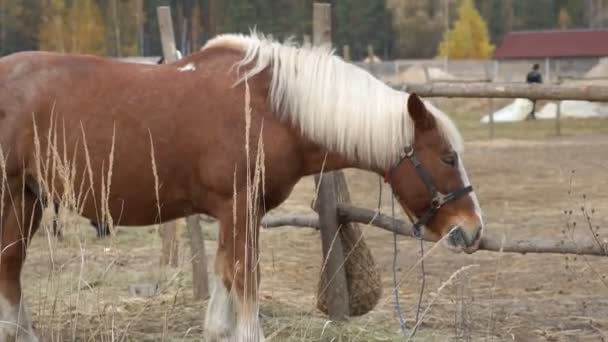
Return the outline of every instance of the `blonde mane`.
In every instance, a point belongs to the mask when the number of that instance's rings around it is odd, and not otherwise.
[[[253,65],[239,79],[239,83],[252,77],[268,67],[272,72],[270,99],[273,110],[281,117],[300,129],[304,136],[352,160],[384,168],[395,162],[403,148],[413,143],[415,130],[413,122],[407,112],[407,93],[392,89],[366,71],[339,58],[327,47],[298,47],[290,42],[279,43],[254,32],[250,35],[231,34],[221,35],[209,41],[202,50],[218,46],[239,49],[246,54],[238,64],[237,69],[246,65]],[[435,118],[442,136],[456,151],[461,151],[463,147],[461,135],[449,117],[426,101],[427,107]]]

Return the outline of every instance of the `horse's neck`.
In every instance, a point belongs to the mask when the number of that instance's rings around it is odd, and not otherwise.
[[[303,147],[304,155],[304,165],[303,169],[306,176],[324,172],[328,172],[348,168],[354,168],[381,174],[383,171],[366,165],[349,160],[337,153],[329,151],[326,149],[303,138],[304,149]]]

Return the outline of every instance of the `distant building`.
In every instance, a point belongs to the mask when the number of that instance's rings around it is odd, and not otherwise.
[[[496,68],[500,68],[500,64],[512,64],[516,62],[531,64],[532,63],[544,63],[543,73],[545,79],[550,80],[553,73],[561,75],[572,75],[584,73],[593,67],[603,57],[608,57],[608,29],[578,29],[574,30],[515,31],[507,33],[495,51],[494,59],[499,62]]]

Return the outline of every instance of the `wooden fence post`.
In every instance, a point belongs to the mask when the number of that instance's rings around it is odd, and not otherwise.
[[[339,227],[337,207],[337,200],[335,190],[335,178],[338,173],[344,176],[342,172],[329,172],[322,175],[315,175],[315,182],[319,189],[316,208],[318,208],[322,245],[324,267],[323,271],[327,284],[325,289],[328,300],[327,305],[330,320],[339,321],[346,320],[349,315],[348,290],[344,265],[343,247],[339,235]],[[325,44],[331,44],[331,5],[324,3],[313,3],[313,44],[317,46]]]
[[[160,262],[162,266],[170,264],[173,268],[178,266],[178,258],[179,246],[177,230],[177,224],[176,220],[160,225],[159,229],[159,233],[162,243],[161,247],[162,251]],[[175,40],[172,21],[170,8],[167,6],[157,7],[157,13],[160,31],[164,59],[165,63],[171,63],[177,60]]]
[[[164,59],[166,63],[174,63],[177,59],[175,38],[171,15],[171,11],[169,6],[158,6],[157,9],[157,13],[160,32],[161,37],[161,41]]]
[[[425,64],[422,65],[422,66],[424,74],[425,79],[425,83],[431,83],[432,81],[428,68],[429,67]]]
[[[560,119],[561,115],[561,102],[563,101],[557,101],[556,104],[557,104],[556,113],[555,123],[556,125],[556,135],[559,136],[561,135],[561,123]]]
[[[179,244],[177,230],[178,230],[177,221],[173,220],[173,221],[161,224],[159,228],[159,233],[161,240],[161,255],[160,262],[161,266],[172,265],[170,267],[177,268],[178,264]]]
[[[201,215],[192,215],[187,218],[187,228],[189,232],[192,257],[192,278],[193,284],[194,300],[201,300],[207,298],[209,293],[208,286],[207,264],[207,260],[201,223]]]
[[[316,46],[327,44],[331,45],[331,4],[327,3],[313,3],[313,45]]]
[[[342,321],[347,319],[349,315],[349,298],[348,289],[344,264],[344,256],[342,243],[339,233],[340,225],[338,218],[335,173],[324,173],[319,179],[315,175],[315,180],[319,189],[317,203],[322,244],[323,262],[324,267],[322,276],[326,281],[320,290],[324,292],[327,299],[327,307],[329,318],[334,321]]]
[[[350,46],[347,44],[343,46],[343,57],[344,61],[351,62],[351,59]]]
[[[202,230],[200,223],[200,215],[192,215],[186,219],[186,223],[190,239],[190,243],[192,258],[193,295],[195,300],[200,300],[208,297],[208,286],[207,261]],[[160,6],[157,9],[163,52],[165,63],[171,63],[177,61],[177,54],[170,9],[168,6]],[[178,249],[179,245],[177,237],[177,222],[175,221],[170,224],[161,225],[159,232],[162,240],[162,253],[161,264],[165,265],[171,262],[172,267],[177,267],[178,263]]]
[[[490,139],[493,139],[495,135],[494,114],[494,99],[491,97],[488,98],[489,120],[489,131]],[[489,70],[489,66],[486,64],[484,68],[487,81],[491,83],[493,82],[494,75],[491,74],[493,73]]]

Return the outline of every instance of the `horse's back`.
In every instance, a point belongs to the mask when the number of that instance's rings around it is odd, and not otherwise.
[[[174,64],[160,65],[134,64],[106,58],[43,52],[27,52],[13,55],[0,60],[0,109],[11,107],[9,119],[0,119],[0,136],[9,148],[19,147],[14,165],[20,168],[24,160],[26,172],[35,173],[36,147],[33,143],[32,119],[35,118],[42,152],[47,151],[48,131],[58,135],[57,155],[62,156],[67,147],[68,160],[76,161],[79,170],[85,165],[92,170],[95,181],[105,176],[113,152],[112,189],[109,200],[110,212],[125,224],[152,223],[157,215],[157,199],[162,202],[164,218],[183,214],[185,208],[196,210],[212,210],[209,203],[218,203],[232,196],[234,167],[245,162],[242,152],[245,131],[244,108],[244,85],[233,86],[238,77],[232,68],[243,56],[243,51],[218,47],[190,55]],[[269,112],[266,79],[249,80],[252,109],[261,115]],[[264,122],[264,132],[273,131],[273,141],[290,140],[289,133],[270,128],[279,125],[277,120],[268,116]],[[261,133],[261,116],[256,115],[251,127],[252,136]],[[86,206],[84,216],[94,217],[95,208]],[[82,176],[78,175],[73,184],[79,184]],[[85,139],[88,151],[82,151]],[[96,185],[96,195],[103,190]],[[158,195],[154,191],[161,185]],[[10,70],[20,69],[19,73]]]

